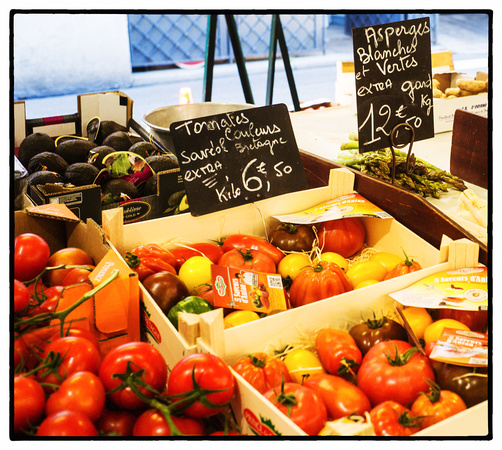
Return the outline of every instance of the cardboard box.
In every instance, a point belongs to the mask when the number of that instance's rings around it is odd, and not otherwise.
[[[452,131],[455,113],[458,108],[468,112],[480,115],[484,117],[488,117],[488,93],[485,92],[474,95],[460,96],[456,98],[433,98],[434,120],[434,127],[435,133],[439,133]],[[458,72],[450,71],[451,72],[436,73],[433,78],[439,81],[439,89],[444,93],[447,88],[455,88],[458,79],[467,78],[464,74]],[[484,73],[478,73],[475,79],[484,81],[488,79],[488,74]]]
[[[104,354],[121,343],[140,339],[139,320],[139,296],[138,277],[123,261],[116,251],[107,241],[102,229],[93,221],[81,222],[64,204],[46,204],[14,212],[14,236],[29,232],[43,237],[49,245],[51,254],[66,247],[75,247],[83,249],[91,256],[96,266],[92,274],[94,288],[108,279],[114,269],[118,270],[118,276],[111,283],[95,294],[92,300],[87,300],[70,313],[64,323],[75,320],[80,326],[92,331],[100,341],[101,352]],[[64,310],[76,302],[85,292],[78,288],[72,288],[65,291],[56,311]],[[59,320],[54,320],[49,327],[29,334],[30,339],[40,340],[58,330]]]

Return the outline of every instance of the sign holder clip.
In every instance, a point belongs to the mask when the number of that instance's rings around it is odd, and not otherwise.
[[[407,143],[396,144],[395,139],[400,127],[406,127],[410,129],[411,133],[411,139],[409,143],[409,147],[407,155],[406,162],[405,173],[408,174],[413,170],[411,166],[415,160],[415,157],[412,153],[412,149],[415,138],[415,131],[413,127],[407,123],[403,122],[395,126],[392,131],[390,136],[391,140],[392,166],[391,176],[392,184],[395,183],[396,161],[395,153],[395,149],[400,149],[406,147]]]

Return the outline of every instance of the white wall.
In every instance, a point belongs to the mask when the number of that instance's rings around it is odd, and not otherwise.
[[[132,77],[127,19],[127,14],[99,14],[69,13],[45,14],[21,13],[15,15],[13,21],[13,57],[14,92],[15,100],[31,98],[119,89],[131,85]]]

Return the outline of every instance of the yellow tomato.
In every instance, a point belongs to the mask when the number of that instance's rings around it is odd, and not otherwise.
[[[282,258],[278,265],[277,271],[283,278],[287,278],[288,276],[293,280],[303,268],[312,264],[310,258],[307,254],[301,253],[290,253]]]
[[[184,262],[179,271],[178,276],[186,285],[190,293],[195,292],[195,288],[204,284],[212,284],[211,266],[213,265],[212,261],[203,256],[192,256]]]
[[[362,261],[353,265],[346,273],[353,287],[357,286],[359,284],[364,281],[369,280],[373,280],[382,281],[385,277],[387,273],[386,269],[382,265],[378,263],[367,260],[368,261]]]
[[[377,280],[374,280],[370,279],[361,282],[354,287],[354,289],[358,289],[362,288],[379,283],[381,281]]]
[[[439,338],[444,328],[449,328],[467,331],[470,331],[469,327],[462,323],[458,321],[453,319],[446,318],[444,319],[440,319],[434,322],[427,327],[424,332],[424,340],[426,345],[431,342],[436,342]]]
[[[387,274],[391,270],[398,264],[403,261],[403,257],[389,252],[380,251],[370,256],[369,260],[375,262],[382,264],[386,268]]]
[[[429,325],[433,323],[433,319],[432,318],[425,308],[419,307],[409,307],[404,309],[403,308],[403,313],[412,330],[418,339],[423,339],[425,330]],[[400,316],[398,320],[402,323]]]
[[[225,329],[240,325],[246,323],[260,319],[260,317],[257,313],[253,311],[243,310],[235,311],[228,314],[224,317],[224,327]]]
[[[316,263],[320,261],[333,262],[337,264],[340,268],[346,272],[347,272],[348,268],[348,261],[341,255],[337,253],[333,252],[323,252],[325,253],[321,253],[320,258],[316,258],[315,261]]]
[[[310,375],[317,373],[326,373],[318,357],[312,352],[306,349],[298,348],[289,352],[285,357],[284,361],[293,380],[298,383],[302,383],[304,377]]]

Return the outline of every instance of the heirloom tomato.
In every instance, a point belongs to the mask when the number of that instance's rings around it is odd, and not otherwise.
[[[224,329],[229,328],[240,325],[260,319],[260,316],[256,312],[248,310],[236,310],[238,311],[233,311],[227,314],[224,318]]]
[[[234,249],[239,249],[243,250],[250,249],[266,254],[274,263],[276,267],[284,256],[283,252],[275,246],[264,239],[256,236],[240,234],[234,234],[225,238],[222,245],[223,252],[227,252]]]
[[[205,426],[203,420],[185,416],[179,416],[171,415],[171,419],[177,430],[175,434],[167,421],[161,412],[156,409],[148,409],[139,416],[134,424],[132,436],[139,437],[171,436],[180,433],[184,436],[201,436],[205,435]]]
[[[276,273],[276,265],[271,257],[261,251],[248,248],[236,248],[225,252],[219,260],[217,265],[221,266],[264,273]]]
[[[478,310],[474,311],[443,308],[439,310],[438,319],[453,319],[464,324],[472,331],[482,332],[486,330],[488,317],[488,310]]]
[[[232,365],[232,368],[262,394],[274,387],[278,385],[283,381],[288,382],[293,381],[286,365],[282,360],[269,356],[265,353],[260,352],[256,352],[248,355],[241,358]]]
[[[300,271],[293,281],[289,291],[291,303],[294,307],[302,306],[311,303],[352,290],[351,284],[343,270],[335,263],[321,261],[315,265],[306,267]]]
[[[322,222],[319,226],[318,236],[319,240],[319,246],[322,252],[334,252],[339,254],[345,258],[351,257],[362,248],[366,239],[366,232],[359,218],[356,217],[352,218],[344,218]]]
[[[402,262],[402,258],[399,256],[393,253],[382,251],[377,251],[376,253],[372,254],[369,258],[370,261],[379,263],[379,264],[383,265],[387,273],[391,270],[398,264]]]
[[[138,275],[139,280],[142,281],[151,275],[161,272],[169,272],[174,274],[178,273],[175,268],[176,260],[173,254],[168,250],[164,249],[157,244],[152,243],[145,245],[141,245],[133,249],[125,254],[125,259],[127,263]]]
[[[320,261],[331,262],[335,263],[345,272],[347,272],[349,265],[348,260],[341,255],[337,253],[333,252],[324,252],[320,254],[320,256],[314,259],[314,263],[318,263]]]
[[[346,273],[347,277],[351,283],[353,288],[357,287],[361,283],[365,281],[370,280],[383,281],[383,280],[387,274],[385,267],[379,263],[366,260],[367,261],[362,261],[355,264],[348,269]]]
[[[306,433],[309,435],[316,435],[321,431],[325,424],[328,416],[326,407],[320,396],[312,389],[297,383],[284,383],[264,393],[265,398],[271,402],[284,414]]]
[[[281,250],[287,252],[307,252],[311,251],[316,237],[312,227],[308,225],[297,225],[289,223],[283,223],[273,230],[269,235],[270,243],[272,244]]]
[[[57,412],[67,410],[79,411],[86,415],[94,422],[100,417],[105,405],[105,390],[103,384],[97,375],[91,372],[85,371],[79,371],[69,376],[62,382],[57,391],[50,395],[45,405],[45,412],[47,416],[51,415]]]
[[[363,416],[365,412],[371,411],[371,404],[365,393],[359,388],[345,379],[335,375],[318,373],[310,376],[304,380],[303,385],[312,389],[322,398],[327,408],[329,420],[334,420],[354,414]]]
[[[431,323],[424,331],[424,340],[426,344],[438,341],[444,329],[444,328],[448,328],[467,331],[470,331],[468,327],[465,324],[453,319],[440,319]]]
[[[47,267],[56,267],[62,265],[72,265],[93,266],[94,262],[90,255],[82,249],[74,247],[68,247],[59,250],[52,254],[47,262]],[[72,267],[63,269],[50,270],[45,273],[43,277],[45,283],[49,286],[62,285],[64,278],[72,271]]]
[[[376,436],[384,436],[391,437],[398,436],[411,436],[420,430],[420,425],[421,419],[414,417],[409,409],[397,402],[390,400],[384,401],[375,406],[370,412],[370,417]]]
[[[35,436],[68,437],[93,437],[97,436],[97,431],[92,421],[83,413],[77,411],[65,410],[53,414],[45,418],[40,425]]]
[[[386,280],[408,274],[422,269],[421,265],[417,262],[410,258],[405,254],[405,259],[401,261],[401,262],[394,266],[394,268],[389,271],[385,277],[385,281]]]
[[[420,392],[427,391],[429,387],[428,380],[435,381],[435,375],[429,360],[426,356],[420,353],[417,348],[404,341],[396,340],[386,340],[376,344],[365,354],[357,374],[357,385],[365,392],[373,406],[390,399],[405,406],[411,404]]]
[[[176,270],[179,272],[181,266],[189,259],[194,256],[204,256],[206,257],[215,264],[217,264],[219,259],[223,253],[222,247],[215,243],[205,242],[201,242],[199,243],[181,245],[172,249],[171,252],[174,256],[176,261],[175,266]]]
[[[358,372],[362,359],[362,354],[352,336],[345,330],[330,328],[321,329],[317,334],[315,340],[315,347],[320,360],[323,366],[328,373],[341,376],[349,376]]]
[[[222,411],[229,403],[233,397],[236,386],[235,378],[227,365],[221,358],[209,353],[193,353],[178,361],[170,373],[168,382],[167,395],[172,396],[181,411],[188,416],[198,418],[210,417]]]
[[[284,358],[284,362],[293,381],[301,384],[304,379],[315,373],[325,373],[325,370],[320,360],[312,351],[299,347],[288,352]]]
[[[25,233],[18,236],[14,239],[14,278],[22,282],[33,279],[43,271],[47,265],[50,255],[50,248],[46,241],[41,237],[33,233]]]
[[[16,435],[24,432],[28,432],[32,426],[38,425],[44,414],[45,398],[45,394],[44,390],[38,381],[31,377],[27,377],[20,375],[14,376],[13,393],[14,419],[14,432]]]
[[[312,264],[310,258],[307,254],[303,253],[292,253],[285,256],[280,262],[277,268],[277,272],[281,275],[282,278],[287,279],[288,277],[292,280],[294,280],[300,271],[304,268]]]
[[[214,264],[211,260],[204,256],[197,255],[190,258],[183,264],[179,270],[178,276],[185,284],[192,295],[200,286],[211,284],[212,280],[211,268]]]
[[[421,429],[426,428],[466,409],[466,405],[460,396],[452,391],[442,390],[436,383],[430,382],[430,387],[429,391],[420,393],[411,406],[412,415],[424,417],[421,423]]]
[[[145,407],[146,403],[136,395],[130,387],[123,387],[113,392],[108,392],[119,387],[123,382],[115,375],[126,374],[129,370],[132,372],[142,372],[140,376],[142,381],[155,390],[161,392],[165,389],[167,378],[167,365],[161,353],[156,348],[145,342],[137,342],[133,341],[118,346],[105,355],[99,369],[99,376],[108,394],[107,395],[111,402],[120,408],[128,410],[137,410]],[[139,387],[141,394],[147,397],[153,397],[155,393],[143,387]]]
[[[170,272],[159,272],[149,276],[143,281],[143,285],[145,288],[162,311],[167,314],[172,307],[183,298],[189,295],[189,291],[186,285],[179,277],[179,276]]]
[[[407,307],[402,310],[404,316],[406,320],[410,326],[413,332],[418,339],[423,339],[425,330],[429,325],[433,323],[433,319],[424,307]],[[401,317],[397,320],[401,321]]]
[[[408,338],[407,332],[403,326],[397,322],[385,316],[378,318],[374,315],[374,317],[351,327],[349,333],[355,341],[363,356],[367,353],[369,349],[377,343],[381,341],[393,339],[406,341]]]

